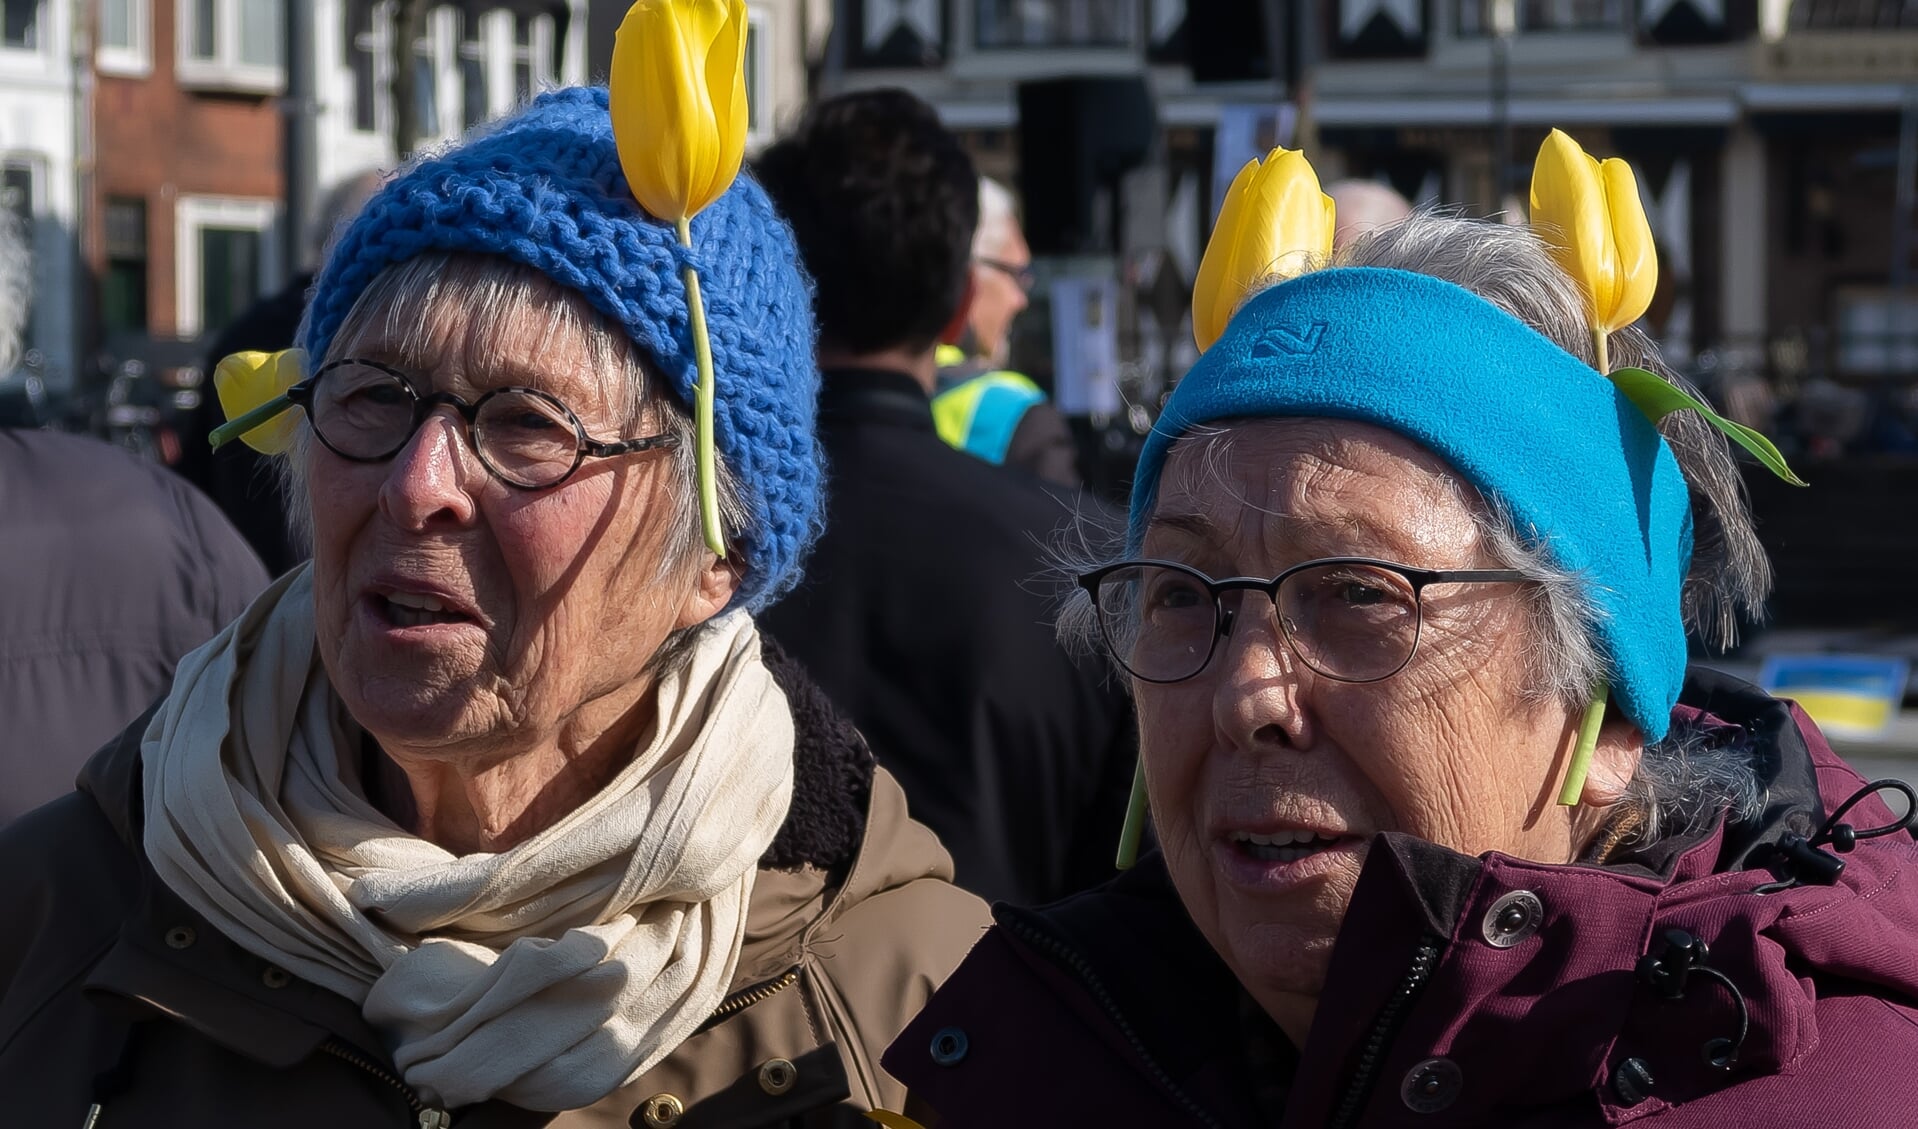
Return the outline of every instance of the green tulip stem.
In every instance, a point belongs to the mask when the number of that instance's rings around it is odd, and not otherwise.
[[[216,450],[231,441],[276,418],[293,406],[293,401],[283,394],[219,426],[208,435],[211,447]]]
[[[697,272],[688,264],[683,274],[699,379],[695,399],[695,413],[697,452],[696,463],[701,521],[707,548],[723,559],[726,554],[717,507],[714,444],[714,373],[708,328]],[[677,233],[682,246],[691,249],[690,217],[677,220]]]
[[[1558,798],[1559,806],[1575,806],[1579,803],[1604,717],[1609,693],[1609,683],[1601,679],[1594,688],[1592,699],[1585,710],[1568,770]]]
[[[1592,331],[1597,371],[1602,374],[1609,374],[1609,333],[1603,326],[1595,326]]]
[[[1136,863],[1142,839],[1147,810],[1147,801],[1143,761],[1141,757],[1135,763],[1135,773],[1116,858],[1116,868],[1122,871],[1131,869]]]

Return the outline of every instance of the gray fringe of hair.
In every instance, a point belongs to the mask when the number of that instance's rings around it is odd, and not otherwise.
[[[1472,291],[1531,326],[1589,365],[1596,361],[1580,295],[1528,228],[1423,211],[1357,239],[1326,265],[1388,267],[1439,277]],[[1696,544],[1681,595],[1687,627],[1709,646],[1723,648],[1735,641],[1738,613],[1757,617],[1771,586],[1771,570],[1753,528],[1742,480],[1728,442],[1695,413],[1677,412],[1659,423],[1690,488]],[[1504,506],[1461,483],[1461,498],[1472,508],[1489,554],[1503,566],[1523,572],[1531,582],[1528,608],[1534,629],[1529,649],[1533,677],[1526,693],[1559,699],[1570,709],[1582,709],[1607,666],[1592,633],[1599,611],[1586,594],[1581,577],[1560,568],[1542,543],[1522,533]],[[1718,742],[1683,722],[1645,750],[1625,801],[1641,815],[1636,840],[1648,842],[1707,826],[1723,812],[1733,819],[1756,818],[1767,800],[1751,769],[1747,744]],[[1069,578],[1123,558],[1125,529],[1084,513],[1052,547],[1054,571]],[[1076,651],[1100,650],[1096,613],[1083,590],[1066,589],[1057,621],[1061,640]],[[1696,395],[1696,391],[1665,366],[1650,338],[1634,327],[1610,335],[1611,365],[1643,367]],[[1191,430],[1173,448],[1204,459],[1197,473],[1224,484],[1231,432],[1216,427]]]
[[[368,341],[382,340],[386,360],[405,371],[426,375],[436,367],[438,346],[431,333],[443,324],[434,315],[444,305],[463,311],[469,333],[482,335],[470,344],[487,354],[508,337],[536,342],[535,356],[582,347],[593,372],[619,375],[625,388],[623,439],[654,429],[677,437],[669,452],[679,489],[669,492],[674,511],[667,525],[670,539],[662,556],[661,579],[688,567],[707,553],[699,521],[696,482],[696,431],[690,409],[662,387],[626,334],[578,295],[535,270],[496,256],[432,251],[383,270],[363,291],[331,340],[326,357],[309,359],[312,372],[327,362],[351,356]],[[311,545],[311,510],[305,479],[314,436],[303,413],[293,446],[277,461],[294,541],[303,546]],[[751,519],[737,476],[723,456],[714,460],[721,527],[728,542],[738,538]],[[674,633],[659,649],[654,669],[666,669],[688,653],[699,626]]]

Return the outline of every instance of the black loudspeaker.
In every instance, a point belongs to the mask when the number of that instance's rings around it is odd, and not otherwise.
[[[1020,84],[1018,91],[1020,134],[1020,177],[1026,237],[1034,254],[1096,253],[1113,249],[1112,221],[1116,213],[1116,191],[1120,175],[1146,161],[1157,131],[1155,112],[1143,78],[1072,78]],[[1102,225],[1096,203],[1102,191],[1107,193]]]
[[[1195,83],[1265,81],[1280,77],[1283,46],[1280,36],[1282,16],[1279,5],[1266,0],[1197,0],[1187,4],[1184,29],[1187,59]]]

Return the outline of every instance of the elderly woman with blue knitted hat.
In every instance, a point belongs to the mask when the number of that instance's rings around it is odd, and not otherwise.
[[[740,178],[678,232],[639,205],[623,170],[605,90],[546,94],[517,116],[394,177],[341,235],[310,297],[301,369],[278,380],[299,412],[237,424],[283,457],[314,553],[182,667],[166,700],[89,765],[79,793],[19,821],[0,840],[0,912],[14,927],[0,947],[0,1121],[22,1125],[530,1126],[861,1125],[860,1111],[903,1098],[876,1057],[980,933],[985,907],[950,884],[951,861],[859,739],[799,670],[761,641],[752,614],[792,585],[820,519],[809,293],[788,232],[756,185]],[[708,433],[721,554],[702,533],[699,452]],[[299,358],[254,358],[230,384]],[[711,431],[697,405],[711,373]]]
[[[1918,1104],[1918,848],[1888,804],[1841,762],[1798,709],[1719,675],[1686,671],[1687,631],[1722,640],[1736,610],[1757,608],[1768,582],[1725,434],[1789,475],[1775,450],[1655,373],[1656,351],[1633,329],[1653,270],[1629,169],[1599,165],[1555,134],[1536,180],[1532,230],[1420,213],[1330,256],[1331,207],[1298,153],[1249,167],[1229,193],[1194,294],[1201,359],[1176,388],[1142,454],[1123,543],[1085,567],[1066,624],[1102,643],[1136,694],[1142,753],[1140,802],[1159,844],[1109,885],[1043,910],[1010,909],[885,1056],[927,1124],[949,1129],[1010,1125],[1284,1126],[1777,1126],[1905,1124]]]

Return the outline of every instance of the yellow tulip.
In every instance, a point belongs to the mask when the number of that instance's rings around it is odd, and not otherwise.
[[[1531,222],[1561,267],[1586,295],[1595,338],[1636,322],[1649,305],[1657,282],[1657,261],[1652,236],[1631,166],[1621,159],[1595,160],[1564,132],[1554,129],[1539,151],[1531,187]]]
[[[1274,149],[1262,163],[1254,159],[1240,170],[1227,191],[1195,281],[1192,310],[1194,338],[1202,353],[1223,334],[1232,313],[1257,287],[1274,279],[1296,274],[1328,258],[1335,226],[1334,201],[1322,192],[1317,175],[1301,151]]]
[[[618,157],[635,198],[648,213],[674,224],[681,245],[692,247],[690,220],[726,192],[739,173],[749,122],[744,70],[748,24],[745,0],[639,0],[629,10],[616,35],[609,82],[609,107]],[[703,300],[696,271],[688,263],[683,272],[699,379],[695,394],[696,464],[702,530],[708,549],[723,558],[726,553],[717,504],[714,441],[715,378]]]
[[[292,403],[284,398],[286,391],[303,378],[304,353],[296,348],[274,353],[251,351],[229,355],[216,366],[213,381],[222,408],[230,424],[238,422],[251,413],[262,413],[269,408],[278,409],[238,437],[250,447],[264,455],[278,455],[291,446],[298,420],[289,413]],[[230,437],[230,428],[226,436],[216,431],[214,442],[216,447]]]
[[[651,215],[673,224],[690,219],[722,195],[735,179],[741,165],[749,122],[744,73],[747,15],[745,0],[640,0],[631,7],[617,32],[609,77],[611,117],[619,160],[636,199]]]

